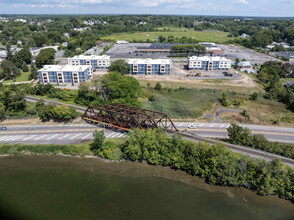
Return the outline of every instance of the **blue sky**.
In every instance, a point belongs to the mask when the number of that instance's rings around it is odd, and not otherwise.
[[[294,17],[294,0],[0,0],[0,14],[171,14],[194,15],[222,15],[245,16],[267,16]]]

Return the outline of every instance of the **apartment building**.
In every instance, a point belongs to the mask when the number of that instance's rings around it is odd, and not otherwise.
[[[152,75],[154,74],[159,75],[170,74],[171,65],[170,60],[164,59],[130,59],[128,60],[128,64],[130,67],[130,74],[139,74]]]
[[[105,55],[101,56],[91,55],[93,56],[78,55],[71,58],[68,58],[68,65],[78,66],[79,65],[83,65],[90,66],[94,69],[92,70],[101,69],[107,69],[110,65],[110,56]]]
[[[208,70],[206,71],[215,70],[229,70],[231,67],[231,63],[232,61],[226,58],[222,57],[210,57],[206,56],[202,57],[193,56],[188,58],[188,63],[189,69],[194,70]]]
[[[87,81],[91,76],[91,66],[76,66],[68,65],[64,66],[56,65],[45,65],[42,69],[38,70],[38,75],[39,83],[46,84],[48,83],[53,84],[78,84],[82,82]]]

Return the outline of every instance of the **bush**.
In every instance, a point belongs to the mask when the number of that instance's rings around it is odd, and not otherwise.
[[[148,97],[148,99],[150,102],[154,102],[155,101],[155,97],[156,96],[152,95]]]
[[[258,98],[258,94],[259,93],[255,92],[251,95],[250,99],[253,100],[257,100]]]
[[[161,84],[158,82],[157,82],[154,88],[156,90],[160,91],[162,88]]]

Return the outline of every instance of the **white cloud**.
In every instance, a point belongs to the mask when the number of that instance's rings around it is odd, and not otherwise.
[[[239,4],[245,5],[249,4],[249,1],[245,0],[240,0],[236,3]]]

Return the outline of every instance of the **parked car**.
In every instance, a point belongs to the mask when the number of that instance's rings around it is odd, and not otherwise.
[[[7,127],[6,126],[2,126],[1,125],[0,130],[7,130]]]
[[[192,124],[187,127],[189,128],[196,128],[196,126]]]

